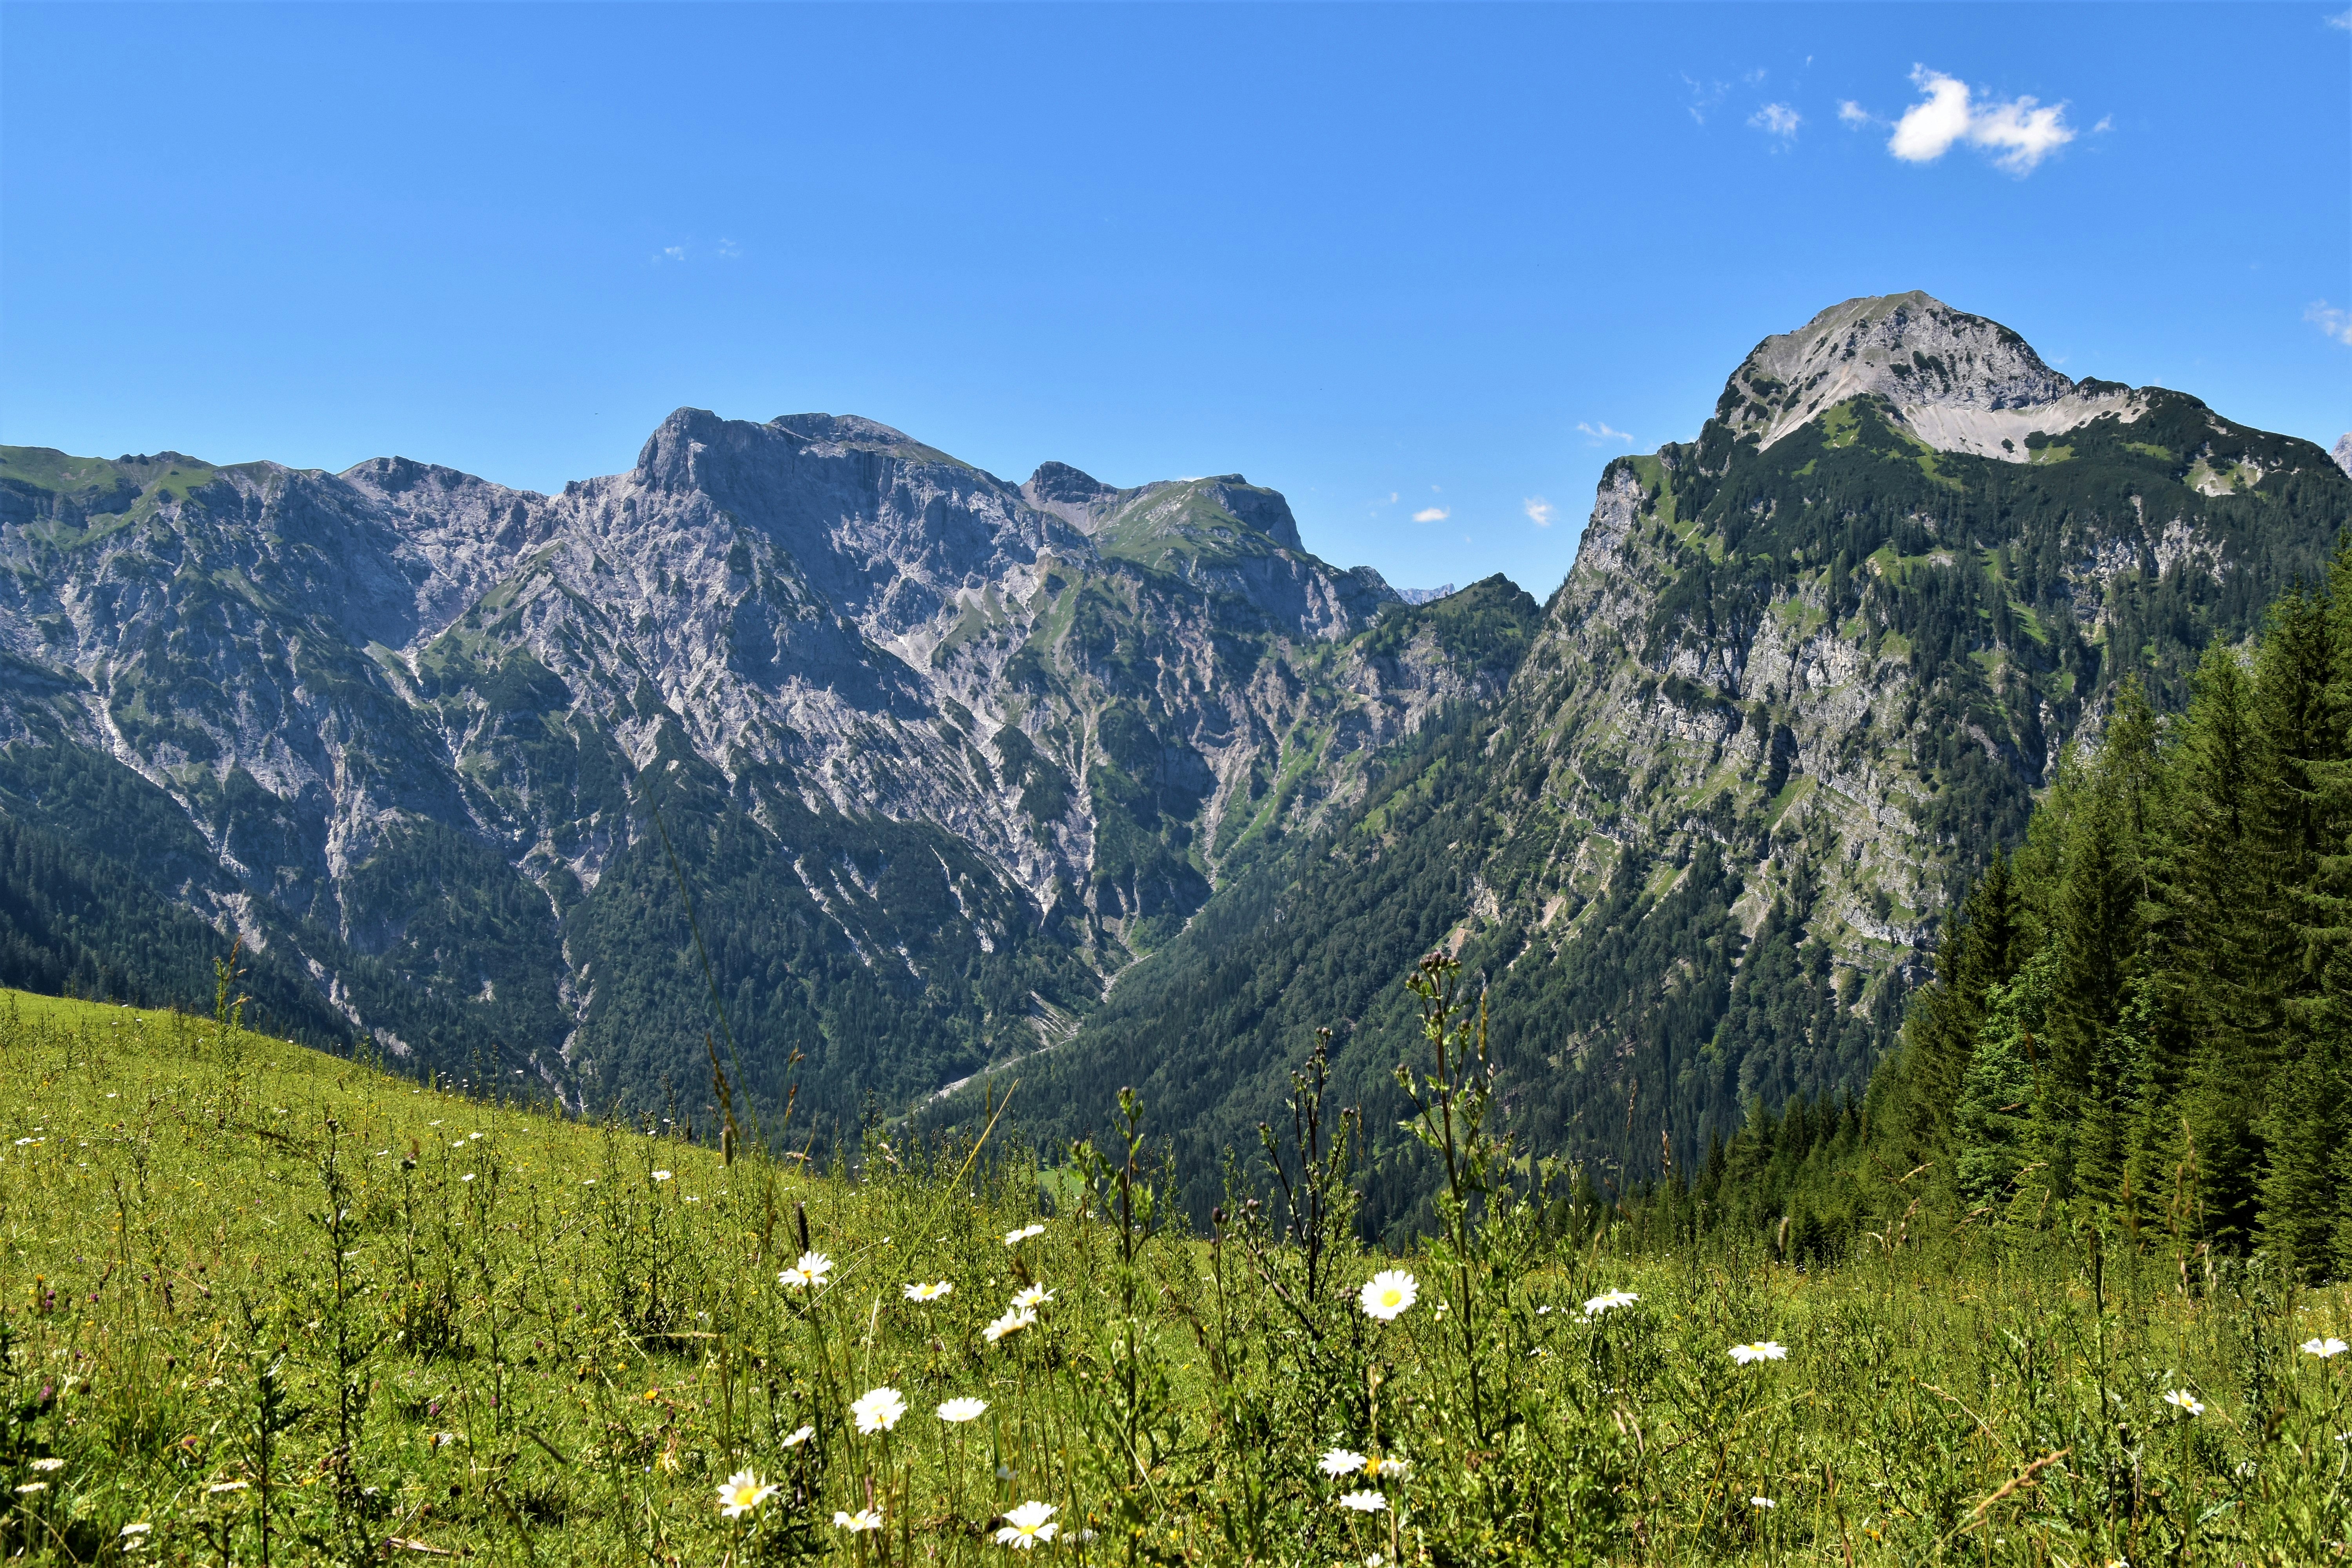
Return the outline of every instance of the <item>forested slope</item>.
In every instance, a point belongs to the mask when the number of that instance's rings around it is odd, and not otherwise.
[[[1528,1149],[1574,1157],[1619,1191],[1674,1166],[1686,1174],[1757,1110],[1859,1095],[1891,1046],[1950,909],[2002,845],[2017,843],[2070,741],[2097,742],[2120,682],[2177,703],[2208,649],[2247,638],[2275,595],[2320,574],[2352,510],[2352,482],[2315,446],[2237,426],[2186,395],[2059,377],[2007,330],[1916,296],[1849,302],[1749,356],[1697,441],[1611,465],[1579,558],[1502,702],[1458,720],[1386,773],[1366,801],[1214,898],[1185,934],[1127,977],[1068,1048],[1024,1068],[1029,1115],[1058,1133],[1096,1123],[1120,1082],[1155,1091],[1196,1208],[1213,1197],[1218,1151],[1246,1142],[1321,1026],[1336,1030],[1336,1081],[1365,1105],[1375,1172],[1369,1223],[1408,1224],[1419,1189],[1381,1176],[1402,1152],[1386,1076],[1413,1036],[1400,982],[1412,955],[1443,944],[1484,984],[1505,1104]]]

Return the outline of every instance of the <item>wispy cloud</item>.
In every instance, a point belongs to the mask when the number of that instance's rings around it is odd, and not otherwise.
[[[1790,106],[1778,102],[1770,102],[1762,106],[1748,121],[1749,125],[1784,142],[1794,141],[1802,117]]]
[[[1730,91],[1730,84],[1720,80],[1701,81],[1685,75],[1682,78],[1689,97],[1685,108],[1696,123],[1705,124],[1708,114],[1722,102]]]
[[[1628,433],[1612,427],[1604,421],[1594,424],[1580,422],[1575,427],[1596,443],[1610,443],[1622,442],[1629,446],[1633,445],[1633,437]]]
[[[2352,31],[2352,8],[2342,12],[2329,16],[2325,18],[2326,25],[2342,30]]]
[[[1554,520],[1555,509],[1552,503],[1541,496],[1526,498],[1522,504],[1525,514],[1537,527],[1549,528]]]
[[[2323,333],[2335,341],[2352,347],[2352,311],[2332,306],[2323,300],[2307,307],[2305,313],[2305,321],[2319,327]]]
[[[735,241],[722,237],[717,244],[716,254],[722,258],[735,258],[740,257],[741,253],[740,248]]]
[[[1857,128],[1876,123],[1883,123],[1855,100],[1846,100],[1840,102],[1838,108],[1838,117],[1841,122],[1850,127]]]
[[[1927,96],[1897,119],[1887,146],[1895,158],[1911,163],[1931,163],[1962,142],[1986,151],[2003,171],[2021,176],[2032,172],[2046,156],[2074,139],[2077,132],[2064,122],[2064,105],[2043,106],[2030,95],[2005,101],[1976,97],[1966,82],[1920,65],[1912,72],[1912,82]],[[1849,117],[1842,106],[1841,115],[1850,125],[1867,121],[1866,113]]]
[[[667,260],[683,262],[687,257],[687,248],[683,246],[664,247],[653,259],[657,263]]]
[[[1412,520],[1418,523],[1434,522],[1446,520],[1451,514],[1447,509],[1437,507],[1430,507],[1416,512]]]

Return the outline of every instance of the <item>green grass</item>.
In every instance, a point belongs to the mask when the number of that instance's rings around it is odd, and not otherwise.
[[[2096,1260],[1981,1215],[1945,1232],[1911,1213],[1836,1267],[1784,1260],[1776,1237],[1676,1247],[1671,1205],[1612,1207],[1561,1172],[1533,1172],[1475,1131],[1487,1087],[1474,1070],[1415,1089],[1452,1105],[1460,1194],[1439,1204],[1436,1240],[1402,1260],[1370,1255],[1351,1239],[1349,1123],[1307,1086],[1297,1104],[1316,1132],[1291,1208],[1234,1194],[1213,1240],[1162,1226],[1147,1162],[1117,1138],[1049,1173],[1001,1124],[979,1147],[867,1144],[864,1167],[816,1174],[751,1153],[729,1166],[707,1147],[414,1085],[355,1064],[177,1016],[7,994],[0,1004],[0,1340],[1,1557],[31,1562],[366,1563],[439,1552],[509,1563],[1012,1563],[993,1534],[1024,1500],[1056,1510],[1049,1561],[1077,1563],[2106,1563],[2341,1561],[2347,1524],[2347,1363],[2298,1352],[2312,1335],[2352,1336],[2352,1305],[2246,1267],[2181,1258],[2161,1237]],[[1359,1310],[1358,1289],[1386,1267],[1415,1275],[1419,1301],[1387,1323]],[[899,1390],[908,1410],[889,1433],[857,1434],[851,1403],[877,1386]],[[740,1521],[721,1517],[719,1485],[745,1468],[778,1489]],[[1331,1448],[1408,1461],[1402,1473],[1328,1479],[1318,1462]],[[992,1342],[982,1332],[1029,1285],[1053,1291],[1034,1322]],[[783,1289],[803,1225],[831,1264],[819,1289]],[[988,1402],[981,1419],[950,1427],[934,1408],[963,1396]],[[1768,1339],[1788,1357],[1735,1365],[1730,1347]],[[872,1505],[885,1529],[855,1535],[832,1520]],[[1614,1289],[1640,1300],[1587,1319],[1583,1302]],[[952,1294],[919,1305],[902,1287],[943,1279]],[[1451,1029],[1453,1060],[1477,1062],[1471,1035]],[[1349,1490],[1378,1494],[1378,1513],[1339,1507]]]

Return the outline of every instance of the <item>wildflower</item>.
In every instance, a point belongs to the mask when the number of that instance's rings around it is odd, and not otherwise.
[[[232,1493],[247,1489],[250,1484],[243,1479],[213,1484],[205,1488],[208,1494]]]
[[[1052,1301],[1054,1298],[1053,1291],[1037,1285],[1032,1285],[1013,1297],[1012,1305],[1015,1310],[1031,1310]]]
[[[1034,1325],[1038,1320],[1033,1309],[1016,1308],[1008,1310],[982,1330],[983,1338],[992,1344],[1012,1333]]]
[[[2344,1340],[2332,1337],[2316,1338],[2304,1342],[2299,1348],[2305,1352],[2325,1359],[2341,1353],[2349,1348]]]
[[[782,1440],[782,1446],[786,1448],[794,1448],[813,1438],[816,1431],[812,1425],[803,1425]]]
[[[893,1387],[884,1386],[871,1390],[852,1404],[851,1411],[860,1435],[889,1432],[904,1415],[907,1406],[899,1392]]]
[[[436,1432],[428,1436],[428,1449],[436,1450],[455,1443],[457,1439],[454,1434],[446,1432]]]
[[[1004,1245],[1009,1247],[1017,1247],[1024,1241],[1043,1234],[1046,1227],[1042,1224],[1034,1224],[1006,1233],[1003,1238]]]
[[[734,1474],[719,1488],[718,1496],[724,1518],[734,1519],[753,1511],[768,1498],[780,1489],[775,1484],[763,1482],[752,1469],[746,1468]]]
[[[37,1494],[48,1489],[48,1482],[32,1482],[20,1485],[15,1489],[18,1494]]]
[[[1056,1511],[1054,1506],[1032,1500],[1024,1502],[1004,1514],[1006,1524],[996,1531],[995,1540],[998,1544],[1029,1551],[1041,1542],[1050,1542],[1060,1527],[1050,1517]]]
[[[2192,1416],[2200,1415],[2205,1412],[2205,1405],[2185,1391],[2179,1390],[2168,1390],[2162,1396],[2166,1403],[2172,1405]]]
[[[1353,1511],[1369,1514],[1386,1510],[1388,1504],[1385,1496],[1377,1490],[1365,1489],[1346,1493],[1338,1500],[1338,1506]]]
[[[656,1183],[663,1183],[671,1180],[673,1176],[673,1173],[667,1170],[656,1170],[651,1173],[651,1179]]]
[[[1637,1302],[1640,1299],[1637,1294],[1621,1289],[1612,1289],[1605,1293],[1589,1300],[1584,1304],[1584,1316],[1588,1321],[1596,1318],[1608,1311]]]
[[[1000,1463],[995,1471],[995,1479],[1001,1483],[1009,1483],[1015,1479],[1017,1472],[1010,1466]]]
[[[1767,1510],[1774,1509],[1777,1505],[1773,1500],[1756,1495],[1748,1500],[1753,1507],[1759,1510]]]
[[[959,1397],[943,1402],[937,1408],[938,1418],[951,1424],[963,1424],[976,1419],[985,1413],[989,1406],[986,1402],[975,1397]]]
[[[1741,1367],[1763,1360],[1785,1360],[1789,1352],[1786,1347],[1773,1340],[1733,1346],[1727,1353]]]
[[[1327,1477],[1337,1478],[1353,1473],[1364,1468],[1366,1461],[1365,1456],[1342,1448],[1335,1448],[1323,1453],[1318,1467]]]
[[[581,1184],[584,1186],[593,1186],[596,1184],[596,1178],[587,1178],[583,1181]]]
[[[869,1507],[858,1510],[854,1514],[838,1510],[835,1514],[832,1521],[835,1527],[856,1533],[881,1531],[884,1526],[884,1521],[879,1509]]]
[[[782,1270],[779,1276],[780,1284],[792,1290],[823,1286],[833,1267],[832,1261],[827,1255],[812,1251],[802,1254],[794,1266]]]
[[[470,1183],[476,1179],[476,1173],[466,1173],[459,1177],[461,1183]]]
[[[929,1302],[942,1299],[951,1293],[953,1287],[950,1281],[941,1280],[929,1283],[910,1283],[902,1288],[905,1298],[910,1301]]]
[[[124,1537],[137,1537],[148,1533],[152,1529],[152,1523],[145,1521],[140,1521],[125,1525],[119,1533]]]
[[[1411,1468],[1409,1461],[1401,1458],[1371,1457],[1365,1460],[1365,1472],[1369,1478],[1387,1477],[1402,1480]]]
[[[47,1473],[63,1468],[67,1463],[64,1459],[57,1458],[43,1458],[30,1461],[30,1468],[37,1472]]]
[[[1365,1314],[1378,1321],[1392,1321],[1414,1304],[1418,1298],[1417,1281],[1411,1273],[1401,1270],[1383,1270],[1363,1286],[1360,1293],[1360,1305]]]

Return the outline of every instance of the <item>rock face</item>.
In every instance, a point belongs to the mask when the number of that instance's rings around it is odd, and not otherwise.
[[[1016,487],[871,420],[813,413],[753,424],[681,408],[650,437],[632,469],[540,496],[397,458],[331,475],[262,463],[219,468],[174,453],[106,461],[25,447],[0,450],[0,805],[10,818],[243,935],[282,982],[313,989],[323,1013],[273,992],[283,1022],[367,1038],[394,1058],[530,1074],[576,1104],[704,1107],[710,1005],[668,851],[685,871],[754,1092],[848,1117],[867,1091],[903,1101],[1066,1031],[1122,968],[1181,927],[1227,866],[1360,789],[1360,762],[1445,704],[1493,699],[1510,669],[1465,655],[1369,570],[1339,571],[1306,553],[1284,499],[1233,475],[1118,489],[1056,463]]]
[[[1736,370],[1698,439],[1609,464],[1577,560],[1499,703],[1400,765],[1314,842],[1222,889],[1184,936],[1136,970],[1023,1098],[1046,1131],[1094,1124],[1118,1084],[1135,1084],[1181,1133],[1187,1192],[1214,1194],[1219,1147],[1247,1146],[1320,1025],[1339,1031],[1338,1083],[1363,1100],[1377,1167],[1402,1108],[1388,1101],[1387,1070],[1416,1049],[1418,1020],[1397,980],[1417,955],[1442,944],[1483,984],[1511,1115],[1531,1145],[1639,1177],[1667,1152],[1686,1168],[1754,1102],[1857,1092],[1892,1037],[1956,893],[2023,829],[2034,792],[2056,778],[2068,743],[2095,740],[2118,679],[2136,679],[2162,707],[2179,705],[2203,647],[2242,637],[2289,582],[2320,572],[2352,512],[2352,483],[2317,446],[2236,426],[2180,393],[2068,382],[2007,329],[1916,294],[1849,301],[1760,346]],[[1418,1193],[1381,1179],[1371,1189],[1376,1224],[1409,1215]],[[1214,1042],[1213,1066],[1185,1047],[1183,1036]]]
[[[1823,411],[1866,395],[1882,400],[1893,419],[1930,447],[2021,463],[2032,460],[2031,436],[2056,436],[2108,415],[2126,425],[2139,416],[2145,403],[2123,385],[2090,381],[2078,384],[2046,366],[2020,335],[1994,322],[1953,310],[1924,293],[1851,300],[1823,311],[1797,331],[1765,339],[1732,375],[1715,416],[1739,437],[1755,431],[1767,449]]]
[[[2340,437],[2330,453],[2335,460],[2348,475],[2352,475],[2352,431]]]

